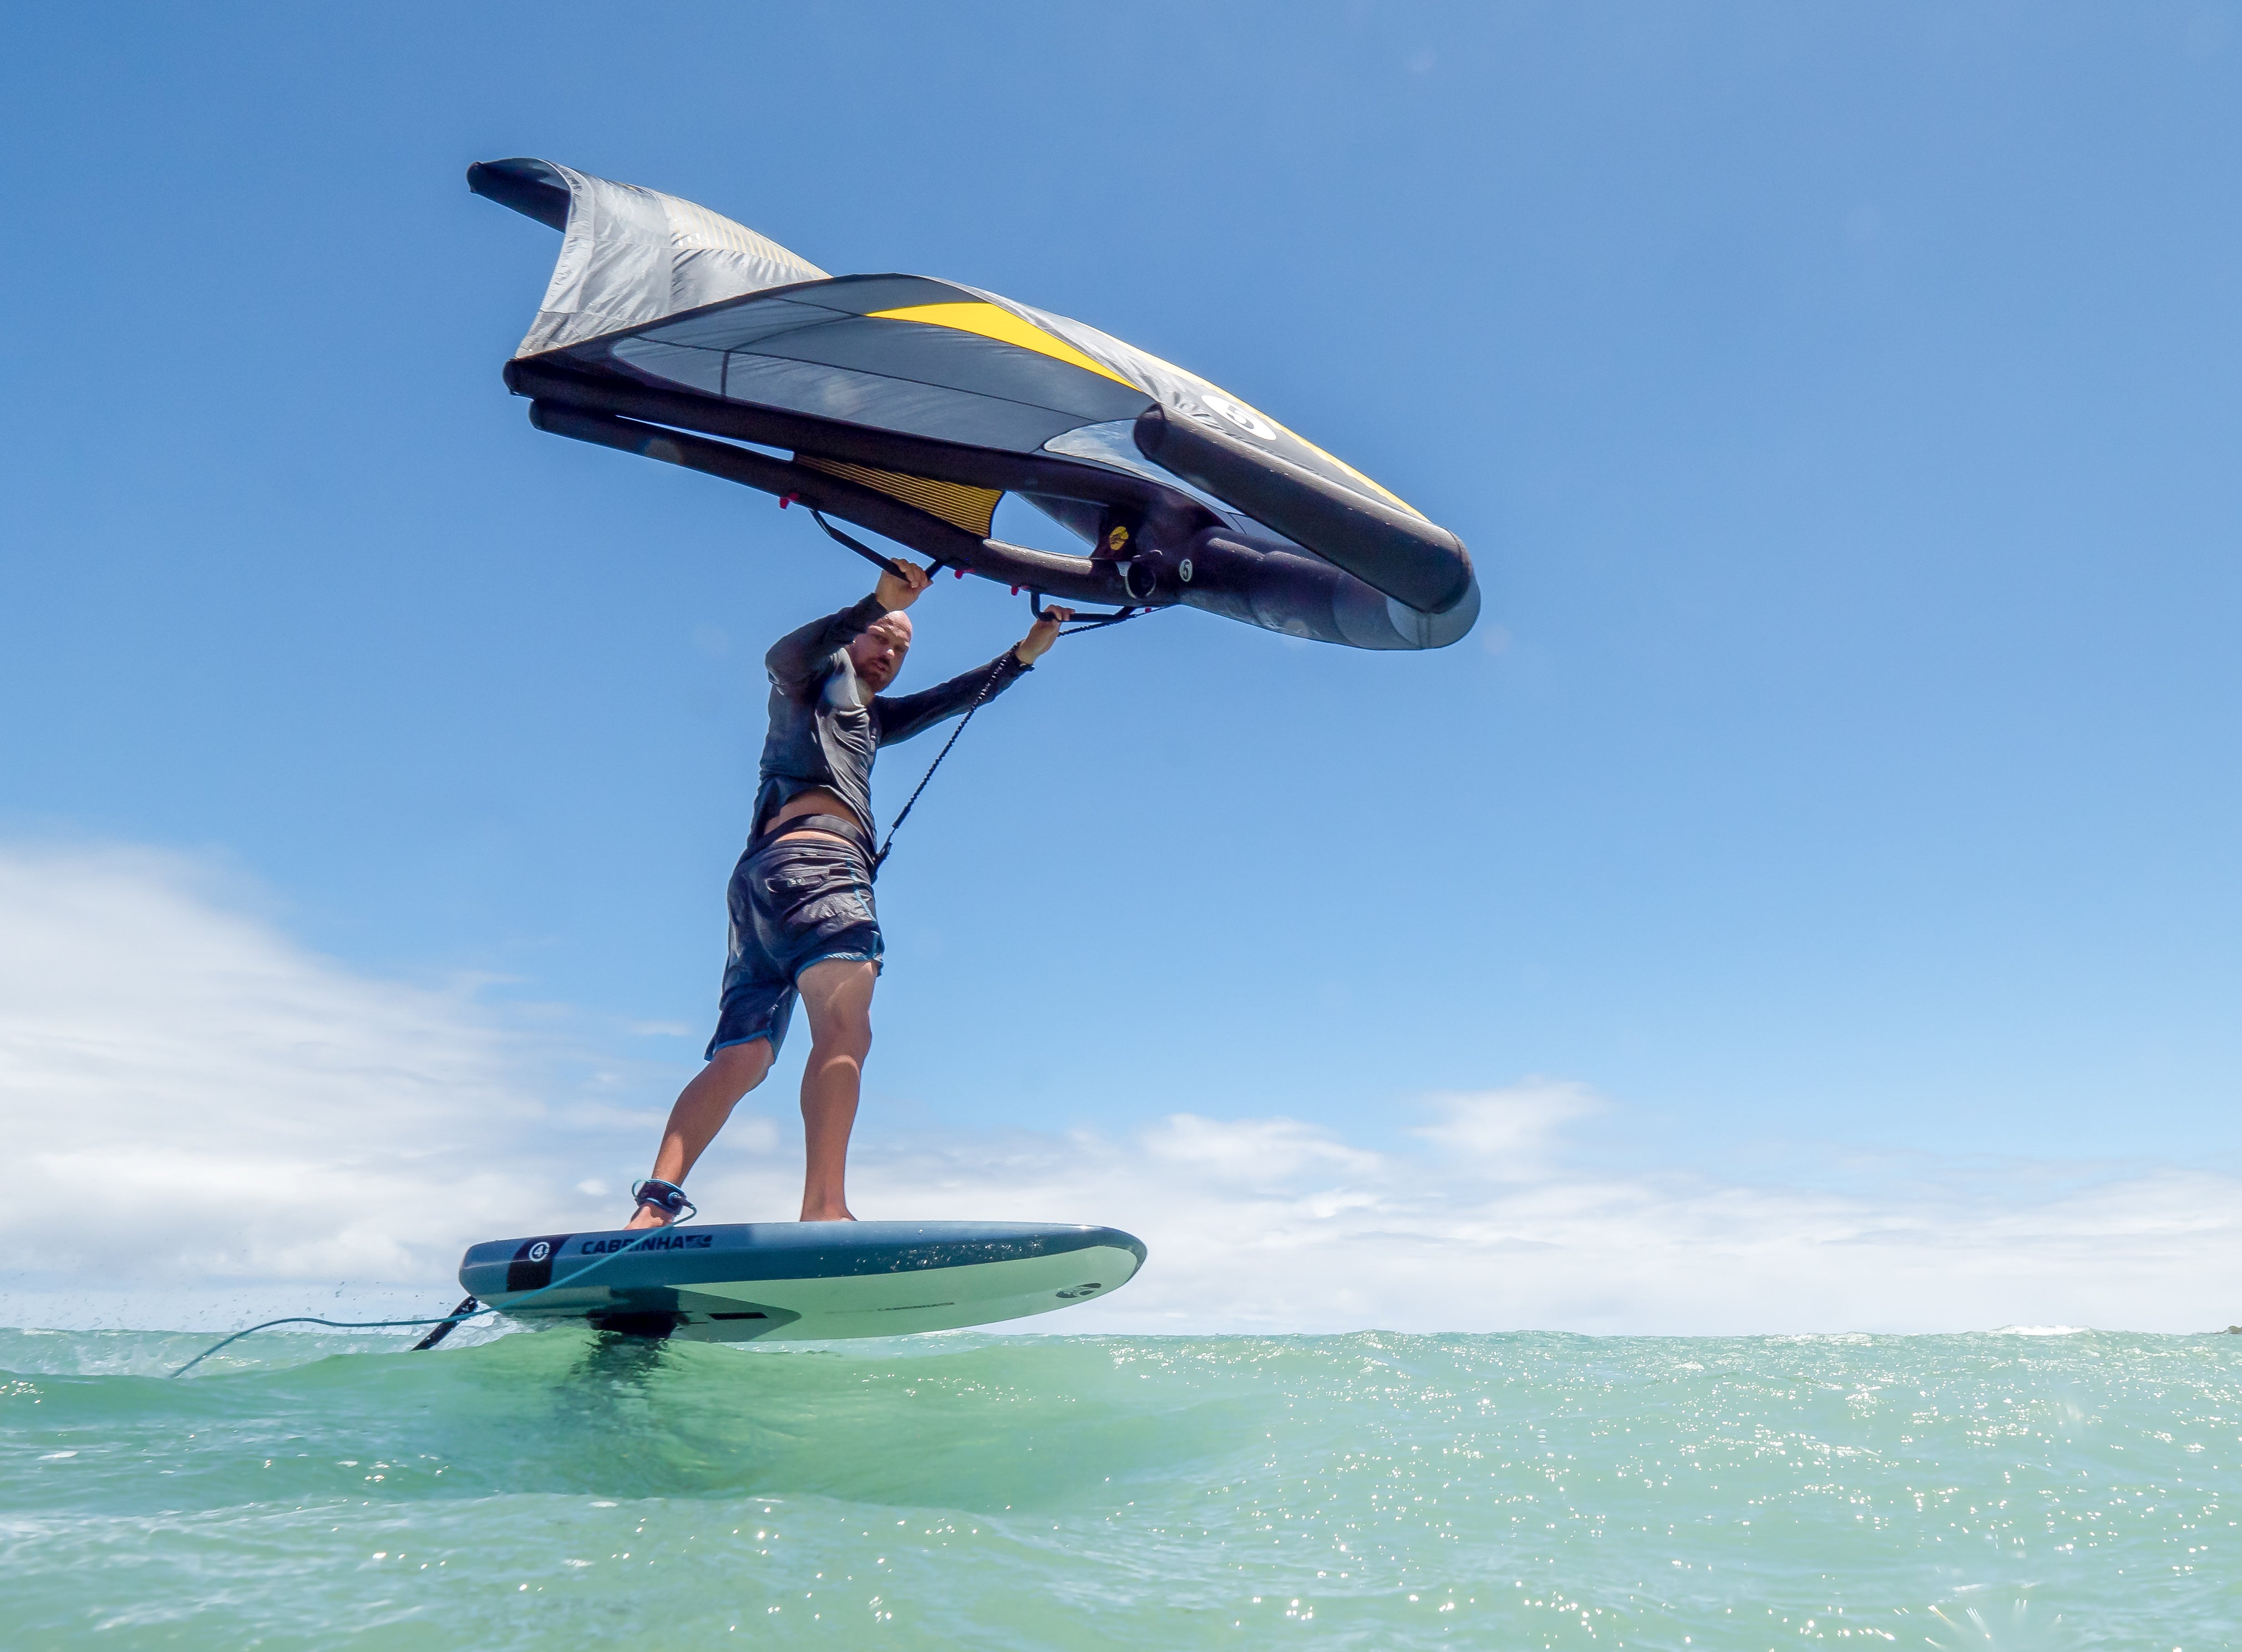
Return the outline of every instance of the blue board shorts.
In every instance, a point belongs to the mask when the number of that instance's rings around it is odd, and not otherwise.
[[[728,892],[729,944],[718,1023],[704,1059],[725,1047],[768,1038],[775,1055],[782,1044],[798,995],[797,982],[802,970],[829,959],[881,962],[884,947],[875,910],[869,856],[857,843],[853,824],[809,816],[788,823],[791,829],[815,823],[823,829],[846,828],[850,841],[838,843],[829,838],[768,836],[750,845],[735,867]]]

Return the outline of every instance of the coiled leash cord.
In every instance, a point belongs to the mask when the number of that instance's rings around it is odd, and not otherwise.
[[[875,879],[891,850],[896,834],[978,708],[987,698],[1002,670],[1004,656],[1000,656],[971,704],[893,822],[873,861],[871,870]],[[903,565],[885,556],[828,520],[821,510],[794,492],[779,497],[782,510],[800,500],[820,529],[837,543],[856,554],[884,573],[902,579]],[[1140,616],[1150,610],[1141,606],[1124,608],[1112,614],[1089,616],[1059,633],[1063,636],[1105,628]],[[1030,608],[1038,621],[1049,617],[1040,605],[1040,593],[1030,591]],[[946,566],[944,560],[936,556],[929,569],[930,574]],[[962,566],[949,565],[961,579],[967,570]]]
[[[922,777],[908,800],[890,824],[889,829],[872,863],[871,874],[875,880],[892,849],[895,837],[940,766],[993,688],[1010,654],[1009,650],[992,665],[970,707]]]
[[[352,1322],[306,1316],[294,1316],[263,1322],[232,1334],[202,1352],[169,1374],[175,1380],[231,1344],[257,1332],[292,1323],[305,1323],[336,1328],[381,1328],[431,1326],[438,1327],[414,1346],[413,1352],[433,1348],[455,1326],[470,1320],[501,1312],[499,1308],[478,1306],[478,1299],[471,1294],[448,1314],[442,1317]],[[671,1211],[673,1221],[648,1229],[638,1239],[590,1263],[574,1273],[514,1299],[507,1311],[524,1301],[575,1282],[595,1270],[635,1250],[639,1246],[697,1215],[697,1207],[675,1185],[664,1183],[675,1202],[661,1199],[650,1200]],[[650,1182],[641,1182],[634,1188],[634,1195]]]
[[[871,865],[874,879],[891,851],[896,835],[941,765],[994,688],[1011,650],[994,662],[971,703],[891,823]],[[1138,608],[1123,609],[1113,614],[1095,616],[1060,631],[1061,637],[1105,629],[1128,620],[1140,617],[1151,609]],[[1048,617],[1037,602],[1037,594],[1030,593],[1030,608],[1037,621]]]

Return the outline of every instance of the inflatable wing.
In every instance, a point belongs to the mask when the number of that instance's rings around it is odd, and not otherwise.
[[[831,276],[748,229],[685,201],[528,158],[472,166],[472,189],[564,232],[563,245],[542,307],[505,375],[540,428],[681,465],[801,501],[901,542],[943,565],[1067,600],[1135,608],[1184,604],[1293,635],[1373,648],[1440,648],[1465,635],[1477,617],[1480,596],[1462,542],[1375,482],[1207,381],[1090,327],[981,290],[909,274]],[[1017,547],[989,537],[1004,493],[1018,494],[1088,543],[1084,556]]]

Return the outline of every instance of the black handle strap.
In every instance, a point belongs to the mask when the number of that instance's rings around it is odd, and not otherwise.
[[[802,501],[819,527],[835,541],[869,561],[883,571],[900,579],[904,577],[903,564],[895,560],[883,556],[845,531],[834,527],[818,508],[805,502]],[[936,556],[930,559],[928,571],[930,574],[949,565],[943,557]],[[789,495],[782,504],[795,500],[798,495]]]
[[[821,529],[836,542],[853,551],[882,570],[899,579],[903,577],[901,567],[895,560],[883,556],[844,531],[835,527],[816,507],[803,501],[805,507]],[[783,503],[789,502],[794,496],[790,496]]]
[[[1131,606],[1106,614],[1078,614],[1071,627],[1062,630],[1061,635],[1071,635],[1109,627],[1138,617],[1151,611],[1148,607]],[[1031,614],[1037,621],[1053,621],[1055,616],[1042,605],[1043,593],[1030,589],[1029,595]]]

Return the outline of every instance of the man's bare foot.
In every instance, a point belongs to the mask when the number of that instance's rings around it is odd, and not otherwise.
[[[803,1222],[836,1220],[852,1221],[857,1219],[844,1205],[832,1210],[815,1209],[805,1204],[799,1219]]]
[[[668,1213],[650,1204],[641,1204],[626,1226],[627,1232],[670,1225],[672,1219]]]

